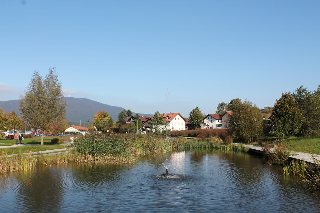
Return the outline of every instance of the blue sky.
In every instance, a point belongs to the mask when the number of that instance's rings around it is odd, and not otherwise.
[[[260,107],[273,106],[276,100],[280,98],[282,92],[292,92],[302,84],[313,92],[320,84],[320,1],[270,0],[213,0],[207,1],[173,0],[126,0],[8,0],[0,0],[0,101],[18,99],[25,91],[35,70],[39,71],[44,77],[48,72],[49,67],[55,67],[66,96],[87,98],[107,104],[126,108],[136,112],[153,114],[157,109],[161,112],[178,112],[187,117],[190,111],[197,106],[206,114],[215,112],[219,102],[228,102],[235,97],[250,101]]]

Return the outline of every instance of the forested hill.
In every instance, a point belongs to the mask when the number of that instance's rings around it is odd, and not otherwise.
[[[85,98],[81,98],[65,97],[67,105],[67,112],[66,117],[69,124],[74,124],[79,125],[81,119],[81,126],[88,126],[88,118],[91,124],[93,120],[93,115],[100,111],[107,111],[114,121],[117,120],[118,115],[120,111],[124,110],[124,108],[105,104]],[[0,101],[0,107],[7,113],[14,111],[20,116],[19,107],[19,100],[12,100],[8,101]],[[149,114],[141,114],[139,115],[150,116]]]

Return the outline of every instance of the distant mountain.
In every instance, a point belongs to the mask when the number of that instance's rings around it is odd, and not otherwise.
[[[79,125],[81,120],[81,126],[88,126],[88,118],[91,124],[93,120],[93,115],[100,111],[107,111],[114,121],[118,119],[118,114],[125,108],[105,104],[85,98],[81,98],[65,97],[67,105],[66,112],[67,110],[66,117],[69,124],[74,124]],[[8,113],[14,110],[20,117],[19,106],[19,100],[12,100],[8,101],[0,101],[0,107]],[[149,116],[153,115],[147,114],[140,114],[138,115]]]

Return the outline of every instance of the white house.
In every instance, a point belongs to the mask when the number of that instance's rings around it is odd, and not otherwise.
[[[226,111],[222,117],[222,129],[227,129],[227,124],[229,116],[232,115],[232,111]]]
[[[181,113],[163,113],[165,114],[160,115],[164,117],[164,121],[166,122],[166,125],[161,126],[160,129],[162,130],[166,130],[176,131],[185,130],[186,122],[185,118],[184,118],[179,114]]]
[[[201,129],[218,129],[222,128],[222,119],[221,115],[217,114],[208,114],[203,120],[203,124],[201,125]]]

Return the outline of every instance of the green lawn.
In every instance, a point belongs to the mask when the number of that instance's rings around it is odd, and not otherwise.
[[[63,145],[46,145],[40,146],[36,145],[34,146],[24,146],[11,148],[1,149],[0,151],[0,155],[1,157],[6,150],[8,154],[8,155],[13,154],[18,154],[20,152],[22,153],[35,152],[49,150],[58,149],[67,148]]]
[[[309,153],[313,154],[317,154],[320,155],[320,137],[313,137],[315,138],[307,137],[300,137],[302,138],[295,137],[291,137],[287,139],[283,141],[282,140],[282,144],[286,146],[288,150],[292,151]]]
[[[55,145],[51,144],[51,139],[57,137],[45,137],[44,140],[44,145],[42,146],[40,146],[41,142],[41,137],[35,137],[31,138],[27,138],[23,140],[22,141],[23,144],[29,144],[32,146],[23,146],[19,147],[5,148],[9,154],[15,153],[16,154],[20,152],[22,153],[26,153],[31,151],[34,152],[49,150],[65,148],[65,145],[63,144],[57,144]],[[15,139],[11,140],[4,139],[0,139],[0,146],[9,146],[14,145],[16,141]],[[1,156],[4,150],[5,149],[0,149],[0,156]],[[64,137],[58,137],[60,140]]]

